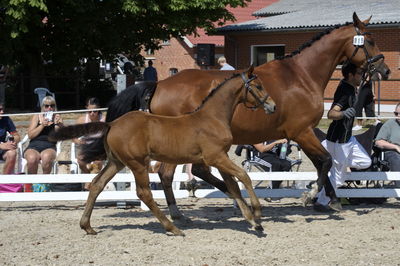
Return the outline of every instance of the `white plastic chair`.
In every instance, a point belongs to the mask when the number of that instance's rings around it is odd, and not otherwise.
[[[41,108],[40,107],[43,99],[46,95],[51,95],[55,100],[55,93],[50,92],[47,88],[46,88],[38,87],[40,88],[35,88],[34,93],[38,95],[38,102],[37,107]]]
[[[19,173],[25,172],[24,171],[25,169],[27,164],[27,160],[23,157],[23,154],[25,147],[28,143],[29,139],[28,135],[25,135],[23,139],[18,143],[18,166],[17,168]],[[57,158],[61,151],[61,147],[62,141],[58,141],[56,145],[56,158]],[[53,172],[56,172],[54,171],[55,163],[53,163],[53,164]]]

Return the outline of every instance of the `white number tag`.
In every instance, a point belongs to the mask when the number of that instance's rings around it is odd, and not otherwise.
[[[353,45],[356,46],[363,46],[364,44],[364,36],[362,35],[355,35],[353,38]]]

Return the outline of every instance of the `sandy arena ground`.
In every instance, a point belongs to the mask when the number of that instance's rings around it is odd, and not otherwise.
[[[382,205],[345,206],[344,211],[330,215],[317,213],[310,208],[303,208],[298,199],[285,199],[278,203],[267,203],[261,200],[264,206],[262,224],[265,229],[265,235],[259,236],[249,229],[248,223],[242,218],[240,212],[232,207],[232,201],[227,199],[194,199],[190,198],[177,201],[185,215],[193,220],[191,224],[176,224],[187,236],[177,237],[167,235],[161,226],[151,213],[138,208],[124,209],[96,207],[92,217],[92,226],[100,233],[95,236],[86,235],[79,227],[79,220],[82,213],[82,202],[11,203],[0,203],[1,222],[0,227],[0,264],[5,265],[192,265],[399,265],[400,257],[399,253],[400,201],[393,199]],[[167,212],[164,200],[159,200],[162,209]]]
[[[311,207],[303,208],[299,199],[283,199],[278,203],[270,203],[260,198],[263,208],[262,224],[265,230],[265,235],[258,235],[253,231],[229,199],[200,199],[191,198],[178,200],[178,204],[192,223],[176,225],[186,234],[185,238],[167,235],[156,218],[149,211],[143,211],[138,207],[119,209],[115,207],[96,207],[91,218],[93,228],[100,233],[95,236],[86,235],[79,227],[79,221],[83,211],[83,202],[42,202],[38,203],[24,202],[0,202],[0,265],[194,265],[400,265],[399,241],[400,217],[400,201],[392,199],[382,205],[369,205],[345,206],[341,213],[326,214],[316,213]],[[300,171],[314,171],[313,167],[307,158],[305,158]],[[156,200],[163,211],[168,212],[164,200]],[[63,156],[69,157],[67,145]],[[238,164],[243,159],[232,156]]]

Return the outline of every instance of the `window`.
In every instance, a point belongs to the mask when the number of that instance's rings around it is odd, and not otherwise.
[[[284,45],[256,45],[258,46],[253,46],[251,47],[252,51],[251,55],[252,57],[252,61],[255,66],[258,66],[265,63],[273,60],[280,56],[284,56],[284,52],[285,48]]]

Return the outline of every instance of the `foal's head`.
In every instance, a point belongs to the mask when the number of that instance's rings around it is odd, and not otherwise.
[[[266,90],[262,86],[260,82],[255,74],[253,74],[254,67],[251,65],[248,70],[242,73],[241,76],[244,82],[245,91],[244,92],[243,102],[246,107],[251,109],[255,109],[259,107],[263,107],[266,113],[269,114],[274,113],[276,108],[274,100],[270,97]]]
[[[383,79],[388,79],[390,72],[389,67],[385,64],[383,55],[380,51],[373,38],[372,33],[367,31],[366,26],[370,22],[371,17],[363,22],[359,19],[356,13],[354,11],[353,16],[353,25],[354,35],[350,36],[353,38],[347,44],[346,51],[346,55],[349,61],[362,68],[370,75],[374,74],[379,73]]]

